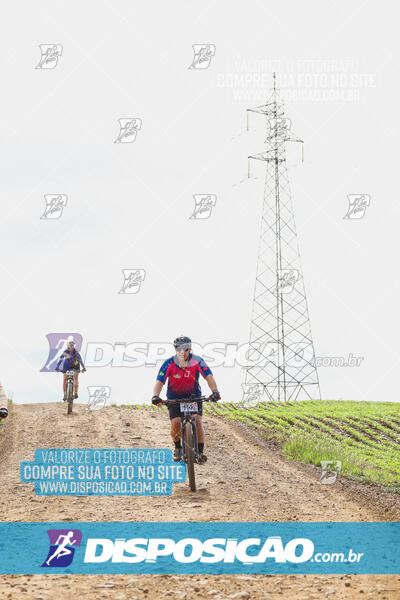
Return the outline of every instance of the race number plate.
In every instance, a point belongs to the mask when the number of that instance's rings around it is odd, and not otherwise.
[[[198,412],[198,407],[197,402],[194,402],[190,403],[181,403],[180,406],[180,411],[183,412]]]
[[[65,372],[67,373],[65,374],[69,375],[73,375],[77,372],[73,370],[70,370]]]

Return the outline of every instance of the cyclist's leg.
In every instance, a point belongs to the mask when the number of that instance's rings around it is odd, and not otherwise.
[[[180,417],[171,417],[171,434],[172,440],[175,446],[173,454],[173,460],[178,461],[182,459],[181,429]]]
[[[77,396],[78,392],[78,388],[79,384],[78,378],[79,374],[80,373],[76,372],[74,374],[74,391]]]
[[[202,411],[200,407],[199,414],[196,414],[196,422],[197,436],[199,455],[199,464],[203,464],[207,461],[207,457],[204,453],[204,441],[205,437],[204,434],[204,430],[202,420]]]
[[[64,395],[66,394],[67,382],[67,374],[65,373],[63,373],[63,387]]]
[[[168,408],[171,425],[171,437],[175,447],[174,450],[174,460],[180,460],[182,455],[181,438],[181,432],[180,409],[179,404],[175,404]]]
[[[198,443],[203,443],[204,445],[204,430],[202,422],[202,417],[199,413],[195,415],[196,420],[197,436]]]
[[[173,442],[179,442],[181,438],[181,432],[180,417],[175,417],[171,418],[171,437]]]

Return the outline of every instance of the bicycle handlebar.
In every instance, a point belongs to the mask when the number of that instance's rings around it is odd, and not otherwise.
[[[212,400],[211,396],[202,396],[198,397],[191,397],[175,399],[170,399],[162,400],[162,404],[163,404],[168,407],[174,404],[198,402],[217,402],[217,400]]]
[[[75,373],[79,373],[86,372],[86,368],[78,370],[72,369],[68,369],[64,371],[59,369],[56,369],[55,372],[59,372],[65,374],[71,371],[73,371]]]

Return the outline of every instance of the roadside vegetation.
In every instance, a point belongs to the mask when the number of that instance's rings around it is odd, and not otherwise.
[[[205,413],[239,421],[259,428],[265,437],[279,441],[286,457],[303,462],[321,466],[321,461],[341,461],[341,475],[360,480],[382,484],[392,489],[400,492],[400,403],[387,402],[327,401],[301,401],[285,403],[264,402],[251,407],[230,403],[223,403],[205,406]]]

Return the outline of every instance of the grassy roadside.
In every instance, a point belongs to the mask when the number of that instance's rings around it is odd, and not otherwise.
[[[288,403],[261,403],[253,407],[246,407],[240,404],[223,403],[206,407],[205,413],[243,422],[258,427],[267,438],[279,441],[285,456],[291,459],[320,466],[323,460],[341,461],[341,475],[358,480],[380,484],[391,490],[400,492],[400,403],[383,402],[331,401],[303,401]]]

